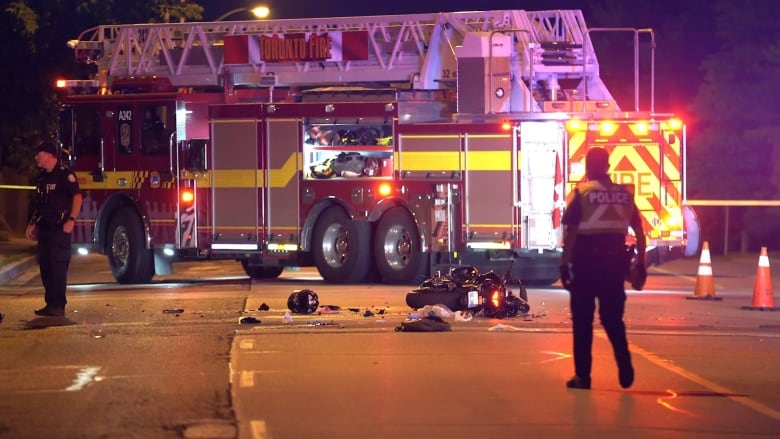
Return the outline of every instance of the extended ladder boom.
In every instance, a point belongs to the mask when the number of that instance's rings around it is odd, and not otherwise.
[[[429,90],[455,87],[457,67],[456,49],[469,33],[510,35],[514,44],[511,52],[513,80],[518,84],[555,79],[588,77],[587,81],[598,81],[598,65],[592,44],[584,44],[588,35],[581,10],[526,11],[522,10],[489,11],[354,17],[121,25],[103,25],[85,31],[75,40],[69,42],[79,61],[96,63],[100,84],[107,85],[116,77],[139,76],[167,77],[175,87],[221,86],[227,72],[235,85],[314,86],[318,85],[383,83],[406,84],[406,88]]]

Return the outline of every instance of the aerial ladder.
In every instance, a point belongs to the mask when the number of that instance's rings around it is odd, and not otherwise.
[[[97,70],[94,85],[101,90],[109,90],[114,78],[141,77],[167,78],[174,87],[194,89],[214,87],[309,87],[344,86],[387,87],[412,91],[454,90],[466,97],[474,65],[488,82],[485,93],[506,94],[506,104],[493,105],[489,99],[475,109],[465,105],[460,112],[485,113],[555,111],[557,106],[548,104],[561,100],[606,101],[610,110],[620,110],[599,76],[599,66],[582,13],[578,10],[549,10],[543,11],[499,10],[494,11],[460,12],[374,16],[211,22],[102,25],[86,30],[76,39],[68,42],[78,61],[96,64]]]

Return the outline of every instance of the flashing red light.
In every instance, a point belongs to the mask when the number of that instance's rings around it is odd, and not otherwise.
[[[182,203],[188,205],[193,203],[194,199],[194,193],[190,190],[184,190],[181,194],[181,199]]]
[[[501,126],[502,130],[507,131],[511,130],[513,126],[514,125],[510,122],[506,121],[504,122],[503,122]]]
[[[378,192],[381,196],[385,197],[390,195],[392,192],[392,185],[391,185],[387,183],[383,183],[379,185]]]

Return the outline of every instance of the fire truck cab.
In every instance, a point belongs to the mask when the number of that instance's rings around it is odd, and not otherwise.
[[[603,146],[612,152],[611,174],[617,182],[633,185],[651,247],[663,252],[686,244],[681,200],[684,182],[685,127],[675,116],[647,110],[622,111],[598,75],[598,63],[580,10],[530,11],[516,10],[294,20],[98,26],[69,43],[80,61],[97,64],[95,78],[62,82],[61,141],[86,197],[74,237],[77,246],[107,255],[114,277],[121,283],[147,282],[156,274],[170,274],[174,261],[236,259],[251,278],[274,278],[291,266],[315,266],[326,281],[336,283],[413,283],[434,272],[456,265],[503,270],[514,257],[513,275],[529,284],[550,284],[557,281],[561,233],[560,219],[568,192],[584,177],[584,155],[590,146]]]

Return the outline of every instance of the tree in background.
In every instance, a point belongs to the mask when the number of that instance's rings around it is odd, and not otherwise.
[[[700,64],[716,47],[711,36],[714,13],[710,0],[656,0],[648,2],[627,2],[623,0],[594,0],[586,11],[586,20],[591,28],[619,28],[652,29],[655,42],[655,112],[672,112],[681,116],[688,122],[687,114],[701,82]],[[624,110],[634,110],[633,57],[634,43],[632,34],[628,32],[595,32],[590,33],[600,61],[601,76]],[[639,36],[640,110],[647,110],[650,106],[651,53],[650,48],[651,40],[649,32],[641,32]]]
[[[153,5],[157,17],[161,18],[163,22],[180,21],[178,22],[193,21],[198,21],[202,19],[204,10],[202,6],[186,0],[155,0]]]
[[[69,0],[20,0],[8,2],[0,12],[0,36],[3,42],[1,55],[6,62],[0,73],[0,114],[4,115],[0,123],[0,169],[9,169],[15,172],[32,174],[34,164],[28,152],[36,138],[53,138],[56,132],[58,102],[54,87],[57,78],[86,79],[90,74],[90,67],[76,62],[72,50],[65,45],[67,41],[78,37],[81,32],[101,24],[109,24],[163,21],[165,10],[174,19],[201,20],[203,8],[194,2],[182,0],[121,1],[111,0]]]
[[[87,79],[93,73],[93,66],[76,63],[73,51],[65,45],[67,41],[78,38],[81,32],[102,24],[134,23],[164,20],[161,4],[171,6],[171,16],[199,21],[202,8],[195,3],[168,0],[10,0],[0,5],[0,54],[5,62],[0,72],[0,138],[0,182],[15,184],[31,184],[35,169],[30,149],[38,139],[55,138],[59,104],[54,85],[57,78]],[[17,233],[25,229],[28,191],[6,191],[0,192],[0,225]]]
[[[692,107],[696,122],[689,138],[695,139],[689,149],[689,198],[694,199],[748,199],[769,200],[778,199],[777,176],[780,172],[775,164],[780,158],[780,99],[780,82],[776,79],[780,68],[780,29],[776,24],[780,18],[780,3],[769,0],[757,0],[746,4],[724,0],[713,3],[717,13],[713,35],[719,44],[719,50],[713,52],[702,65],[704,77]],[[780,244],[776,231],[780,216],[777,208],[752,208],[730,209],[730,234],[734,238],[729,247],[739,241],[740,250],[754,250],[765,245],[776,247]],[[717,242],[723,235],[725,217],[722,209],[709,208],[701,210],[704,237],[711,236]]]

